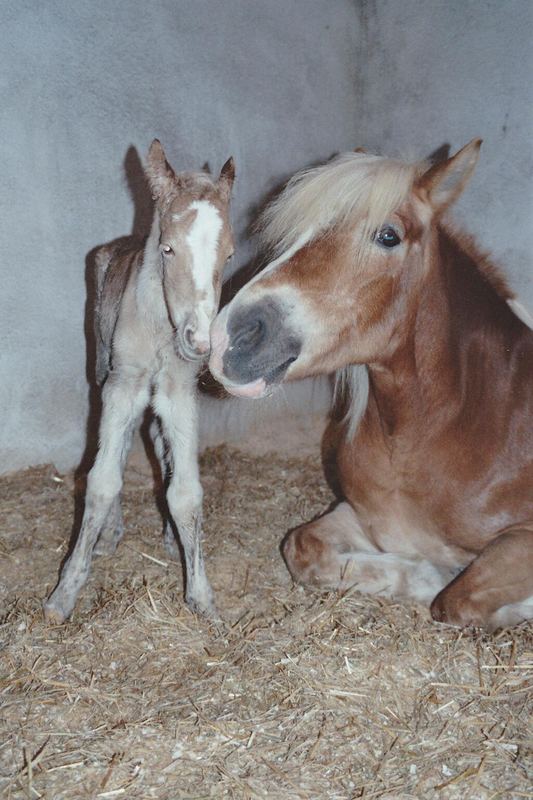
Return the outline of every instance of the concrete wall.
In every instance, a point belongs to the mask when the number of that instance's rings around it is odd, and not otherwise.
[[[475,234],[480,245],[491,253],[510,276],[512,285],[533,311],[533,268],[531,254],[531,239],[533,232],[533,42],[533,3],[529,0],[366,0],[357,5],[361,37],[356,52],[360,92],[358,106],[358,130],[362,136],[361,144],[390,155],[425,156],[444,143],[450,143],[453,152],[476,136],[484,139],[477,171],[453,213],[454,221]]]
[[[88,395],[85,336],[86,256],[97,243],[146,227],[151,206],[142,184],[139,159],[157,134],[176,168],[201,167],[207,159],[214,170],[232,153],[237,163],[234,221],[241,237],[258,203],[273,186],[304,165],[361,143],[388,154],[426,155],[445,141],[457,148],[478,134],[485,140],[480,167],[455,215],[511,270],[513,284],[533,308],[529,245],[532,215],[530,181],[533,170],[532,50],[529,42],[533,9],[530,0],[158,0],[70,0],[3,0],[0,36],[0,145],[3,185],[0,195],[0,472],[51,460],[61,469],[76,464],[84,448]],[[246,261],[249,250],[242,240],[236,267]],[[307,391],[288,395],[307,403]]]
[[[301,166],[352,146],[357,117],[353,55],[359,35],[355,7],[350,0],[93,0],[3,1],[0,35],[0,145],[3,185],[0,195],[0,262],[1,276],[0,341],[0,472],[39,462],[55,462],[60,469],[77,463],[84,446],[88,391],[84,332],[86,255],[96,244],[146,226],[150,206],[140,180],[139,153],[143,157],[154,135],[160,137],[175,168],[201,168],[206,160],[217,170],[231,153],[238,164],[233,219],[241,236],[264,193]],[[246,260],[247,249],[242,246],[237,264]]]

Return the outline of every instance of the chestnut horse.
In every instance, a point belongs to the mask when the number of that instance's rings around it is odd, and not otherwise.
[[[276,258],[246,286],[218,316],[212,330],[211,370],[231,393],[259,398],[282,381],[335,372],[353,391],[337,454],[338,475],[345,499],[330,512],[290,533],[282,547],[287,564],[295,580],[333,588],[356,586],[363,592],[412,598],[430,605],[433,618],[456,625],[480,625],[491,629],[533,617],[533,321],[493,266],[464,237],[454,234],[440,222],[444,211],[458,198],[475,168],[481,142],[475,139],[450,159],[437,165],[405,163],[362,153],[347,153],[325,165],[296,175],[263,216],[262,231]]]
[[[183,546],[186,571],[186,601],[192,610],[213,616],[216,612],[202,556],[202,494],[198,463],[196,377],[210,350],[210,326],[218,309],[224,265],[233,252],[233,236],[229,216],[230,196],[234,178],[234,159],[228,159],[217,179],[204,172],[174,173],[158,140],[153,141],[148,155],[146,173],[155,203],[152,231],[142,246],[125,238],[99,248],[96,253],[98,295],[95,314],[97,349],[96,379],[103,386],[99,452],[88,476],[83,521],[75,547],[63,566],[58,584],[43,606],[46,619],[59,624],[70,616],[78,595],[88,576],[93,554],[109,554],[115,550],[123,532],[120,498],[123,470],[136,423],[147,406],[151,405],[156,416],[151,431],[164,476],[168,477],[167,506]],[[173,555],[178,553],[173,527],[168,519],[165,528],[165,545]]]

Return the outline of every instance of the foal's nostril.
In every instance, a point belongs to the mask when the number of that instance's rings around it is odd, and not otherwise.
[[[186,343],[191,349],[195,349],[194,338],[194,329],[188,325],[184,330],[184,338]]]
[[[249,322],[246,326],[242,327],[234,337],[232,343],[234,347],[243,350],[248,350],[258,346],[264,338],[266,329],[264,323],[259,317]]]

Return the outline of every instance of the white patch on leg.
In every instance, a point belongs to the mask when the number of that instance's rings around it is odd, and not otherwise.
[[[511,627],[524,621],[533,619],[533,596],[532,596],[520,602],[504,605],[491,615],[488,621],[487,627],[489,631],[493,631],[499,628]]]
[[[372,554],[359,553],[338,556],[339,571],[340,577],[339,588],[355,587],[363,593],[391,597],[406,597],[424,604],[429,604],[434,598],[455,576],[457,570],[437,566],[428,561],[412,559],[388,553]]]

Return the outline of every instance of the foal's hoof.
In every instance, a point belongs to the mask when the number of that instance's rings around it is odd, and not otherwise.
[[[190,597],[186,597],[186,604],[191,612],[212,622],[220,622],[221,620],[213,600],[211,598],[207,601]]]
[[[51,625],[59,625],[64,623],[69,616],[48,601],[44,601],[42,605],[45,622]]]

